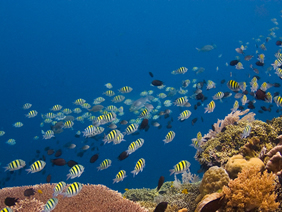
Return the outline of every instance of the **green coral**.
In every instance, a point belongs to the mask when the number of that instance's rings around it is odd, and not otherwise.
[[[241,154],[247,159],[258,156],[262,148],[265,147],[269,150],[276,145],[275,141],[278,134],[282,128],[282,118],[277,118],[269,124],[259,120],[251,121],[253,122],[243,121],[239,121],[236,125],[232,124],[225,127],[225,131],[219,133],[214,137],[205,142],[201,146],[201,150],[197,151],[195,158],[199,161],[203,168],[207,169],[212,166],[223,166],[228,160],[228,159],[234,155]],[[247,125],[251,125],[251,131],[250,135],[246,138],[241,138],[242,133]]]
[[[135,201],[153,201],[156,196],[158,196],[158,191],[157,193],[156,189],[148,189],[144,188],[142,189],[130,189],[123,193],[123,197],[130,200]]]

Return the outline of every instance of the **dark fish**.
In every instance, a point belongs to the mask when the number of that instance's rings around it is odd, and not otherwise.
[[[73,116],[66,116],[64,119],[64,121],[70,121],[68,120],[73,121],[75,120],[75,117]]]
[[[75,162],[77,161],[71,160],[67,162],[67,164],[70,168],[79,163]]]
[[[259,61],[258,60],[255,64],[258,66],[264,66],[264,63],[263,63]]]
[[[47,152],[48,155],[52,155],[54,152],[54,150],[53,149],[49,149]]]
[[[255,107],[252,101],[249,101],[248,104],[247,108],[248,107],[250,109],[255,109]]]
[[[45,155],[42,155],[42,160],[45,161],[46,161],[46,159]]]
[[[155,77],[154,76],[152,72],[149,72],[149,74],[151,77]]]
[[[265,101],[266,99],[267,101],[266,93],[267,92],[265,92],[260,89],[258,89],[255,94],[256,98],[256,99]]]
[[[149,120],[147,119],[143,119],[143,120],[140,125],[139,128],[140,129],[146,129],[148,126]]]
[[[86,151],[81,151],[83,152],[80,152],[76,155],[79,157],[83,157],[83,156],[85,152]]]
[[[220,83],[223,84],[227,81],[224,79],[223,80],[222,79]]]
[[[244,107],[243,106],[239,106],[239,110],[242,110],[240,111],[244,110]]]
[[[49,183],[50,183],[51,179],[51,175],[49,174],[46,178],[46,182]]]
[[[118,156],[118,160],[122,161],[123,160],[125,159],[130,155],[125,151],[123,152]]]
[[[197,102],[197,106],[201,106],[201,102]]]
[[[194,97],[198,100],[199,100],[203,101],[204,99],[204,95],[201,93],[198,94]]]
[[[197,105],[194,105],[194,110],[198,109],[197,108]]]
[[[265,106],[261,106],[261,109],[264,111],[269,111],[270,113],[271,109],[272,108],[266,108]]]
[[[46,151],[47,151],[51,148],[48,146],[43,149]]]
[[[222,132],[223,132],[228,128],[224,127],[223,127],[221,131]]]
[[[62,155],[62,150],[60,149],[56,151],[55,156],[56,157],[58,157]]]
[[[259,113],[263,113],[263,111],[262,110],[258,110]]]
[[[157,190],[158,192],[159,190],[163,184],[165,179],[164,176],[162,176],[159,178]]]
[[[202,123],[204,120],[202,116],[201,119]]]
[[[125,125],[129,123],[127,122],[129,121],[124,120],[120,121],[121,126],[122,125]]]
[[[277,42],[276,40],[276,45],[279,46],[281,46],[282,45],[282,41],[278,40]]]
[[[59,166],[63,166],[67,164],[66,163],[65,159],[61,158],[56,158],[58,159],[51,159],[51,162],[55,165]]]
[[[167,129],[171,129],[172,127],[171,123],[170,125],[169,123],[166,127]]]
[[[18,198],[7,197],[4,202],[6,206],[14,206],[15,204],[18,200]]]
[[[273,86],[276,87],[280,87],[281,86],[280,83],[274,83]]]
[[[96,105],[94,106],[90,109],[87,110],[90,112],[97,112],[103,109],[105,107],[102,105]]]
[[[261,77],[257,75],[253,76],[257,78],[257,80],[259,80],[261,79]]]
[[[159,80],[153,80],[151,84],[154,86],[159,86],[163,85],[163,82]]]
[[[248,91],[246,90],[242,92],[244,93],[243,94],[247,95],[248,93]]]
[[[280,93],[278,92],[276,92],[272,95],[275,97],[280,95]]]
[[[32,188],[28,188],[30,189],[26,189],[24,192],[24,196],[29,197],[35,194],[35,190]]]
[[[224,98],[228,97],[232,94],[230,92],[224,92]]]
[[[107,127],[111,129],[116,129],[117,128],[116,124],[112,123]]]
[[[93,163],[98,159],[99,155],[100,154],[97,154],[93,155],[90,159],[90,163]]]
[[[158,204],[155,209],[154,212],[165,212],[166,208],[167,208],[168,202],[162,202]]]
[[[195,118],[192,120],[192,124],[194,127],[194,125],[197,121],[199,119]]]
[[[277,108],[276,113],[279,113],[279,109],[278,110]]]
[[[36,150],[36,153],[39,154],[40,152],[40,150]]]
[[[240,60],[233,60],[230,62],[230,66],[236,66],[239,61]]]

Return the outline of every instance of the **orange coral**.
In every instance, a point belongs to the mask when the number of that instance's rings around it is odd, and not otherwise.
[[[229,182],[228,187],[224,186],[223,188],[223,192],[225,195],[225,199],[227,200],[226,211],[230,212],[233,211],[243,212],[244,211],[249,211],[253,209],[258,209],[265,212],[269,211],[273,211],[277,209],[280,203],[276,203],[275,200],[277,196],[274,192],[275,187],[274,183],[275,175],[273,174],[268,174],[266,170],[261,175],[260,168],[261,167],[255,166],[251,168],[247,167],[243,168],[241,173],[238,174],[238,178]]]

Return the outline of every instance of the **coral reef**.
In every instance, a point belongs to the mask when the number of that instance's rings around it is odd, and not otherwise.
[[[226,170],[230,178],[233,179],[237,178],[239,172],[241,172],[243,167],[248,167],[250,168],[254,166],[259,166],[262,171],[264,167],[264,163],[258,158],[252,158],[248,161],[244,159],[242,155],[235,155],[230,158],[225,166],[225,170]]]
[[[255,166],[251,168],[247,167],[243,168],[241,173],[238,174],[238,178],[234,180],[230,180],[228,187],[226,186],[223,187],[223,192],[226,201],[225,210],[228,212],[234,211],[241,212],[254,210],[265,211],[274,211],[278,208],[279,204],[275,200],[278,195],[274,193],[275,185],[275,174],[268,174],[266,169],[262,174],[259,166]]]
[[[69,198],[65,198],[61,195],[57,196],[59,202],[55,208],[54,212],[58,211],[63,212],[74,211],[97,212],[119,212],[117,211],[126,212],[130,212],[134,211],[139,212],[145,212],[149,210],[141,207],[139,204],[123,198],[121,194],[106,187],[102,185],[91,185],[83,185],[83,187],[79,194],[75,196]],[[0,207],[3,208],[6,206],[4,204],[6,197],[19,198],[19,200],[14,206],[10,207],[16,211],[42,211],[42,206],[52,197],[55,184],[38,184],[40,185],[28,186],[16,187],[4,188],[0,190]],[[43,193],[36,192],[32,197],[28,198],[24,196],[24,190],[32,188],[36,191],[41,190]]]
[[[242,154],[245,159],[259,156],[262,149],[264,148],[268,151],[274,147],[277,143],[278,130],[273,127],[277,127],[277,122],[278,121],[274,122],[276,125],[272,125],[258,120],[253,120],[254,114],[250,113],[246,114],[242,119],[238,120],[240,113],[238,112],[233,114],[229,114],[224,120],[219,120],[213,132],[206,135],[204,137],[206,141],[201,143],[200,148],[195,155],[195,159],[199,161],[203,169],[207,170],[210,166],[223,166],[228,161],[229,157],[232,157],[233,155]],[[250,135],[246,138],[241,139],[241,134],[247,125],[251,125],[251,130]],[[224,126],[223,128],[220,126]]]
[[[199,202],[205,195],[220,191],[224,185],[228,185],[230,179],[226,171],[222,168],[215,166],[213,166],[206,171],[203,177],[202,181],[200,185],[200,195],[197,197],[196,202]]]
[[[142,189],[130,189],[123,193],[123,197],[132,201],[153,201],[156,196],[158,196],[158,193],[156,189],[148,189],[144,188]],[[164,186],[163,184],[162,188]]]

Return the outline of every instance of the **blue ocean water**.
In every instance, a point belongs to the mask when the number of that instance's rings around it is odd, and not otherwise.
[[[0,138],[0,161],[2,167],[14,159],[24,159],[28,164],[45,155],[47,164],[43,172],[27,175],[24,170],[11,173],[0,171],[1,187],[45,183],[47,174],[52,174],[52,184],[65,179],[70,167],[52,167],[50,160],[55,157],[46,155],[45,147],[64,150],[61,157],[67,160],[74,160],[85,166],[85,171],[80,178],[67,181],[78,181],[82,183],[103,184],[113,189],[122,191],[126,188],[154,188],[161,174],[168,180],[174,180],[173,176],[169,176],[169,170],[181,160],[188,160],[191,164],[190,171],[195,174],[200,167],[194,157],[196,150],[190,146],[192,138],[196,137],[197,132],[207,133],[213,123],[227,115],[234,102],[234,96],[224,99],[223,103],[217,102],[213,113],[204,114],[204,107],[211,101],[214,94],[219,91],[230,91],[225,84],[219,83],[223,79],[228,80],[233,79],[240,82],[246,81],[250,90],[249,82],[255,74],[248,66],[255,63],[256,58],[245,62],[241,56],[245,70],[239,70],[226,65],[238,55],[234,49],[240,47],[239,40],[249,43],[246,53],[255,55],[255,39],[262,35],[260,45],[270,33],[269,29],[276,27],[270,20],[276,17],[279,23],[281,2],[277,1],[210,1],[206,0],[198,1],[177,0],[171,1],[108,1],[0,1],[0,56],[1,124],[0,129],[7,133]],[[171,106],[173,120],[172,125],[177,137],[172,142],[164,145],[163,140],[169,130],[165,126],[169,119],[160,118],[161,130],[151,126],[147,132],[141,130],[138,136],[125,136],[126,142],[116,145],[108,144],[100,146],[101,142],[90,138],[87,144],[95,143],[99,150],[87,150],[82,158],[76,155],[84,144],[84,138],[74,138],[76,130],[83,131],[91,122],[80,123],[75,121],[74,130],[66,130],[54,139],[42,140],[41,130],[47,131],[50,127],[47,123],[42,129],[39,125],[43,120],[40,115],[48,112],[53,105],[57,104],[73,109],[75,99],[82,98],[90,103],[108,89],[103,84],[112,83],[115,92],[123,86],[131,86],[134,90],[125,97],[137,100],[141,91],[154,90],[154,96],[163,91],[149,85],[153,79],[162,80],[165,85],[179,89],[183,80],[212,80],[217,84],[216,88],[208,91],[203,88],[203,94],[209,98],[195,111],[193,107],[198,101],[190,99],[192,116],[182,123],[176,120],[183,108]],[[280,81],[272,69],[270,77],[265,71],[275,59],[274,54],[279,48],[274,44],[280,35],[280,29],[275,31],[277,37],[266,43],[267,51],[258,50],[266,55],[266,64],[264,68],[259,67],[260,84],[265,81],[273,83]],[[130,143],[140,137],[145,140],[145,145],[123,161],[118,161],[117,156],[128,147]],[[277,106],[273,103],[272,112],[257,113],[261,105],[268,107],[267,103],[257,101],[253,111],[257,114],[256,118],[264,121],[282,114],[276,112]],[[40,112],[37,117],[30,119],[26,118],[22,105],[28,102],[32,104],[32,108]],[[137,160],[142,157],[147,161],[143,171],[133,178],[131,173]],[[98,173],[96,167],[107,157],[113,161],[111,167]],[[118,184],[111,183],[120,169],[126,170],[128,177]],[[125,109],[125,115],[118,118],[125,119],[138,118],[122,103],[116,103],[117,107],[123,105]],[[217,48],[209,52],[197,52],[196,49],[208,44],[216,44]],[[182,66],[188,67],[188,72],[183,75],[172,75],[171,72]],[[64,149],[64,144],[71,141],[77,144],[77,150]],[[90,157],[99,152],[99,160],[93,164],[89,164]],[[196,66],[205,68],[204,72],[197,75],[191,69]],[[11,125],[20,120],[25,126],[16,129]],[[17,143],[13,147],[5,143],[10,138],[14,138]],[[188,88],[188,96],[193,95],[192,82]],[[106,98],[104,106],[112,104],[111,98]],[[195,118],[199,118],[193,127],[190,121]],[[272,94],[281,88],[269,88]],[[148,72],[153,72],[154,78],[149,77]],[[35,135],[41,137],[37,140],[32,140]],[[171,100],[182,95],[177,94]],[[255,99],[248,94],[250,100]]]

